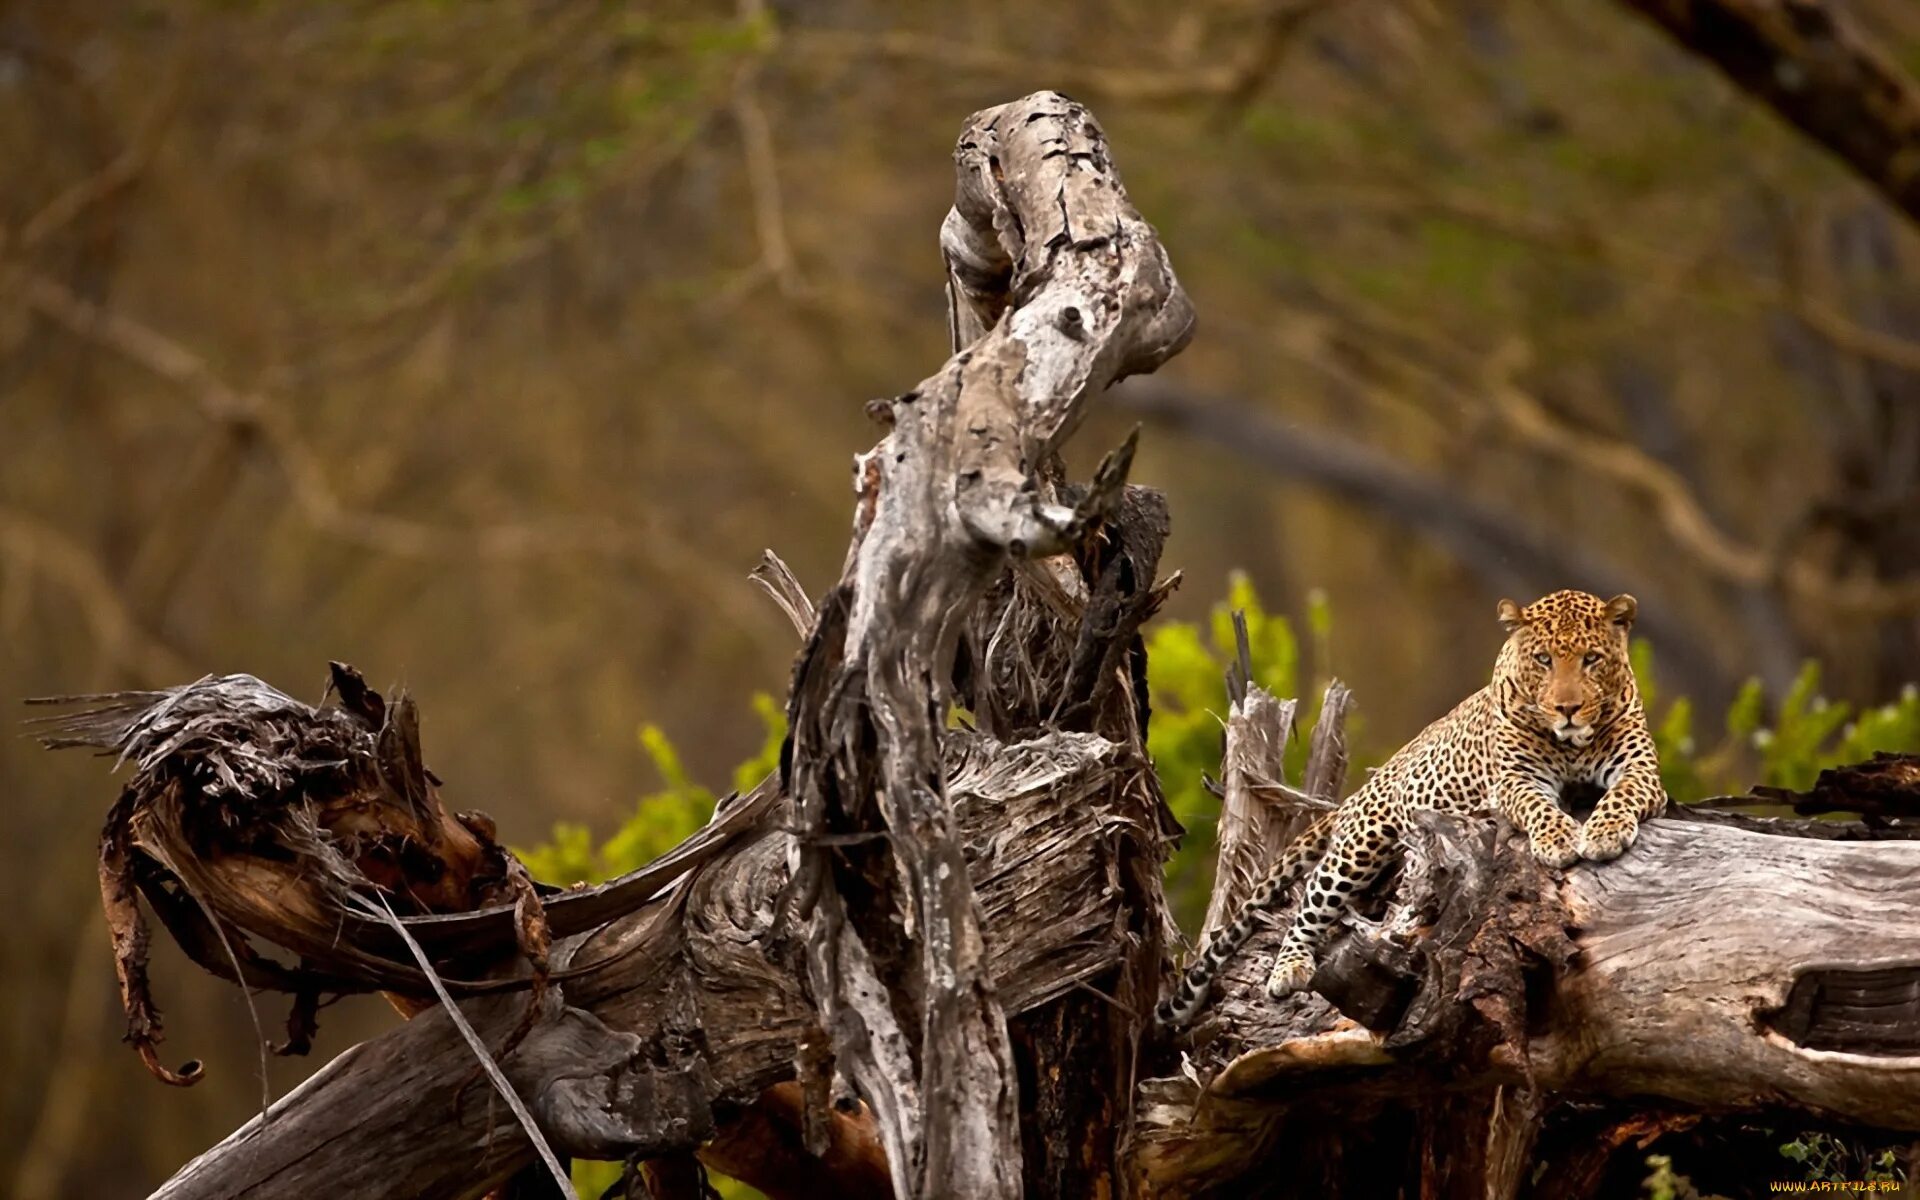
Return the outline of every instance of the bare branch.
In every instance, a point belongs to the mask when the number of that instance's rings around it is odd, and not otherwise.
[[[1276,68],[1303,22],[1336,0],[1297,0],[1274,5],[1265,31],[1229,59],[1181,70],[1122,67],[1066,60],[1029,58],[994,47],[954,41],[906,30],[889,30],[877,33],[816,29],[795,31],[790,41],[800,54],[831,58],[877,58],[914,66],[936,66],[944,72],[969,72],[1016,80],[1048,79],[1066,91],[1097,100],[1125,103],[1170,104],[1210,101],[1243,102]]]
[[[791,297],[803,294],[808,287],[797,267],[788,236],[780,185],[777,154],[770,124],[759,96],[758,80],[765,61],[777,46],[777,38],[745,61],[734,81],[732,111],[743,148],[762,265],[784,294]],[[741,19],[748,24],[767,20],[765,0],[741,0],[739,7]]]
[[[788,618],[802,638],[808,636],[817,618],[817,613],[811,600],[789,566],[772,549],[764,550],[761,562],[750,574],[750,578],[761,587]]]
[[[1626,5],[1656,24],[1682,46],[1712,63],[1733,83],[1762,102],[1844,162],[1912,221],[1920,222],[1920,85],[1883,50],[1869,41],[1830,0],[1625,0]]]
[[[1629,442],[1575,429],[1558,420],[1537,398],[1513,381],[1529,353],[1524,343],[1512,339],[1486,363],[1484,390],[1510,431],[1530,447],[1547,452],[1573,468],[1600,474],[1651,500],[1664,528],[1695,562],[1728,583],[1751,588],[1780,583],[1799,598],[1826,608],[1868,616],[1889,617],[1920,611],[1920,575],[1896,581],[1831,578],[1824,569],[1800,558],[1782,562],[1781,555],[1746,545],[1718,526],[1680,473]]]
[[[1594,431],[1579,430],[1567,425],[1516,380],[1531,358],[1527,341],[1512,336],[1482,359],[1378,307],[1344,298],[1350,328],[1342,348],[1399,368],[1435,392],[1470,409],[1487,409],[1523,446],[1552,455],[1572,469],[1601,475],[1650,501],[1666,532],[1721,582],[1747,589],[1779,587],[1808,604],[1855,616],[1892,617],[1920,611],[1920,576],[1890,581],[1871,578],[1834,578],[1816,563],[1789,557],[1790,545],[1766,550],[1747,544],[1719,526],[1683,475],[1635,444]],[[1315,361],[1327,355],[1317,341],[1294,349]]]
[[[180,55],[174,59],[128,144],[102,169],[63,190],[24,223],[10,245],[5,229],[0,229],[0,252],[26,253],[77,218],[83,212],[132,186],[145,171],[164,139],[181,98],[188,65],[188,56]]]

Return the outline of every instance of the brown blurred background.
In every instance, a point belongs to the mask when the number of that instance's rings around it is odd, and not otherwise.
[[[1160,378],[1125,384],[1077,439],[1077,468],[1146,420],[1136,478],[1172,495],[1178,616],[1202,612],[1241,566],[1279,610],[1324,587],[1337,617],[1334,653],[1379,742],[1397,742],[1478,683],[1494,647],[1493,601],[1569,585],[1637,593],[1664,684],[1715,709],[1752,673],[1778,688],[1815,655],[1836,695],[1879,699],[1920,673],[1914,598],[1876,583],[1912,571],[1920,542],[1920,240],[1871,190],[1622,7],[1585,0],[1462,0],[775,4],[12,0],[0,19],[0,698],[163,684],[239,670],[317,700],[329,657],[418,694],[429,758],[456,805],[487,809],[519,845],[566,818],[610,830],[652,781],[634,731],[656,721],[715,786],[762,736],[748,694],[783,688],[795,639],[745,575],[769,545],[816,591],[836,576],[849,522],[849,457],[875,440],[862,403],[914,385],[946,356],[937,229],[951,191],[950,142],[970,111],[1050,85],[1093,105],[1138,206],[1159,228],[1202,318],[1198,339]],[[46,752],[0,737],[7,917],[0,925],[0,1192],[25,1199],[140,1196],[258,1106],[254,1038],[243,1003],[163,949],[155,964],[171,1059],[205,1056],[210,1078],[188,1093],[163,1089],[124,1048],[94,880],[94,840],[116,787],[103,761]],[[393,1017],[365,1000],[326,1011],[313,1059],[273,1064],[275,1092]],[[1907,68],[1920,74],[1920,10],[1906,0],[1856,0],[1844,7]]]

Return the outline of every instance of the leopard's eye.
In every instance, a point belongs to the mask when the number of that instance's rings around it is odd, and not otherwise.
[[[1583,658],[1583,666],[1587,667],[1591,667],[1599,662],[1601,658],[1601,654],[1597,651],[1588,651]]]
[[[1537,653],[1533,656],[1536,662],[1543,666],[1550,666],[1552,662],[1552,656],[1548,653]]]

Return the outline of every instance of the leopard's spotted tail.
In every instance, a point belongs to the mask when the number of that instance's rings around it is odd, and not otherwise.
[[[1329,812],[1314,822],[1287,847],[1276,864],[1225,926],[1215,932],[1185,971],[1172,994],[1156,1008],[1156,1022],[1164,1028],[1179,1028],[1193,1019],[1204,1003],[1212,984],[1226,963],[1241,949],[1257,928],[1260,914],[1280,908],[1292,886],[1305,876],[1326,852],[1338,813]]]

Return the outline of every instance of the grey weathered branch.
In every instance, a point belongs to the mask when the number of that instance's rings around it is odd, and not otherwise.
[[[810,922],[805,948],[809,982],[839,1070],[874,1110],[900,1196],[1015,1197],[1021,1189],[1018,1095],[1004,1015],[985,973],[985,950],[968,871],[937,771],[956,645],[971,608],[1010,561],[1065,553],[1118,501],[1131,446],[1112,458],[1076,504],[1062,502],[1055,456],[1095,396],[1121,375],[1151,371],[1187,344],[1194,317],[1152,230],[1127,201],[1099,126],[1082,106],[1045,91],[973,116],[959,138],[955,203],[942,228],[955,355],[941,371],[875,412],[893,428],[859,463],[855,539],[842,580],[822,608],[796,674],[791,703],[791,785],[800,829],[795,892]]]
[[[1284,807],[1262,792],[1285,781],[1271,774],[1282,762],[1293,733],[1297,701],[1277,699],[1262,688],[1241,678],[1229,712],[1221,771],[1222,790],[1214,882],[1201,932],[1208,936],[1228,923],[1287,842],[1303,827],[1307,814]],[[1244,618],[1236,613],[1236,631],[1242,638],[1242,663],[1246,662]]]

